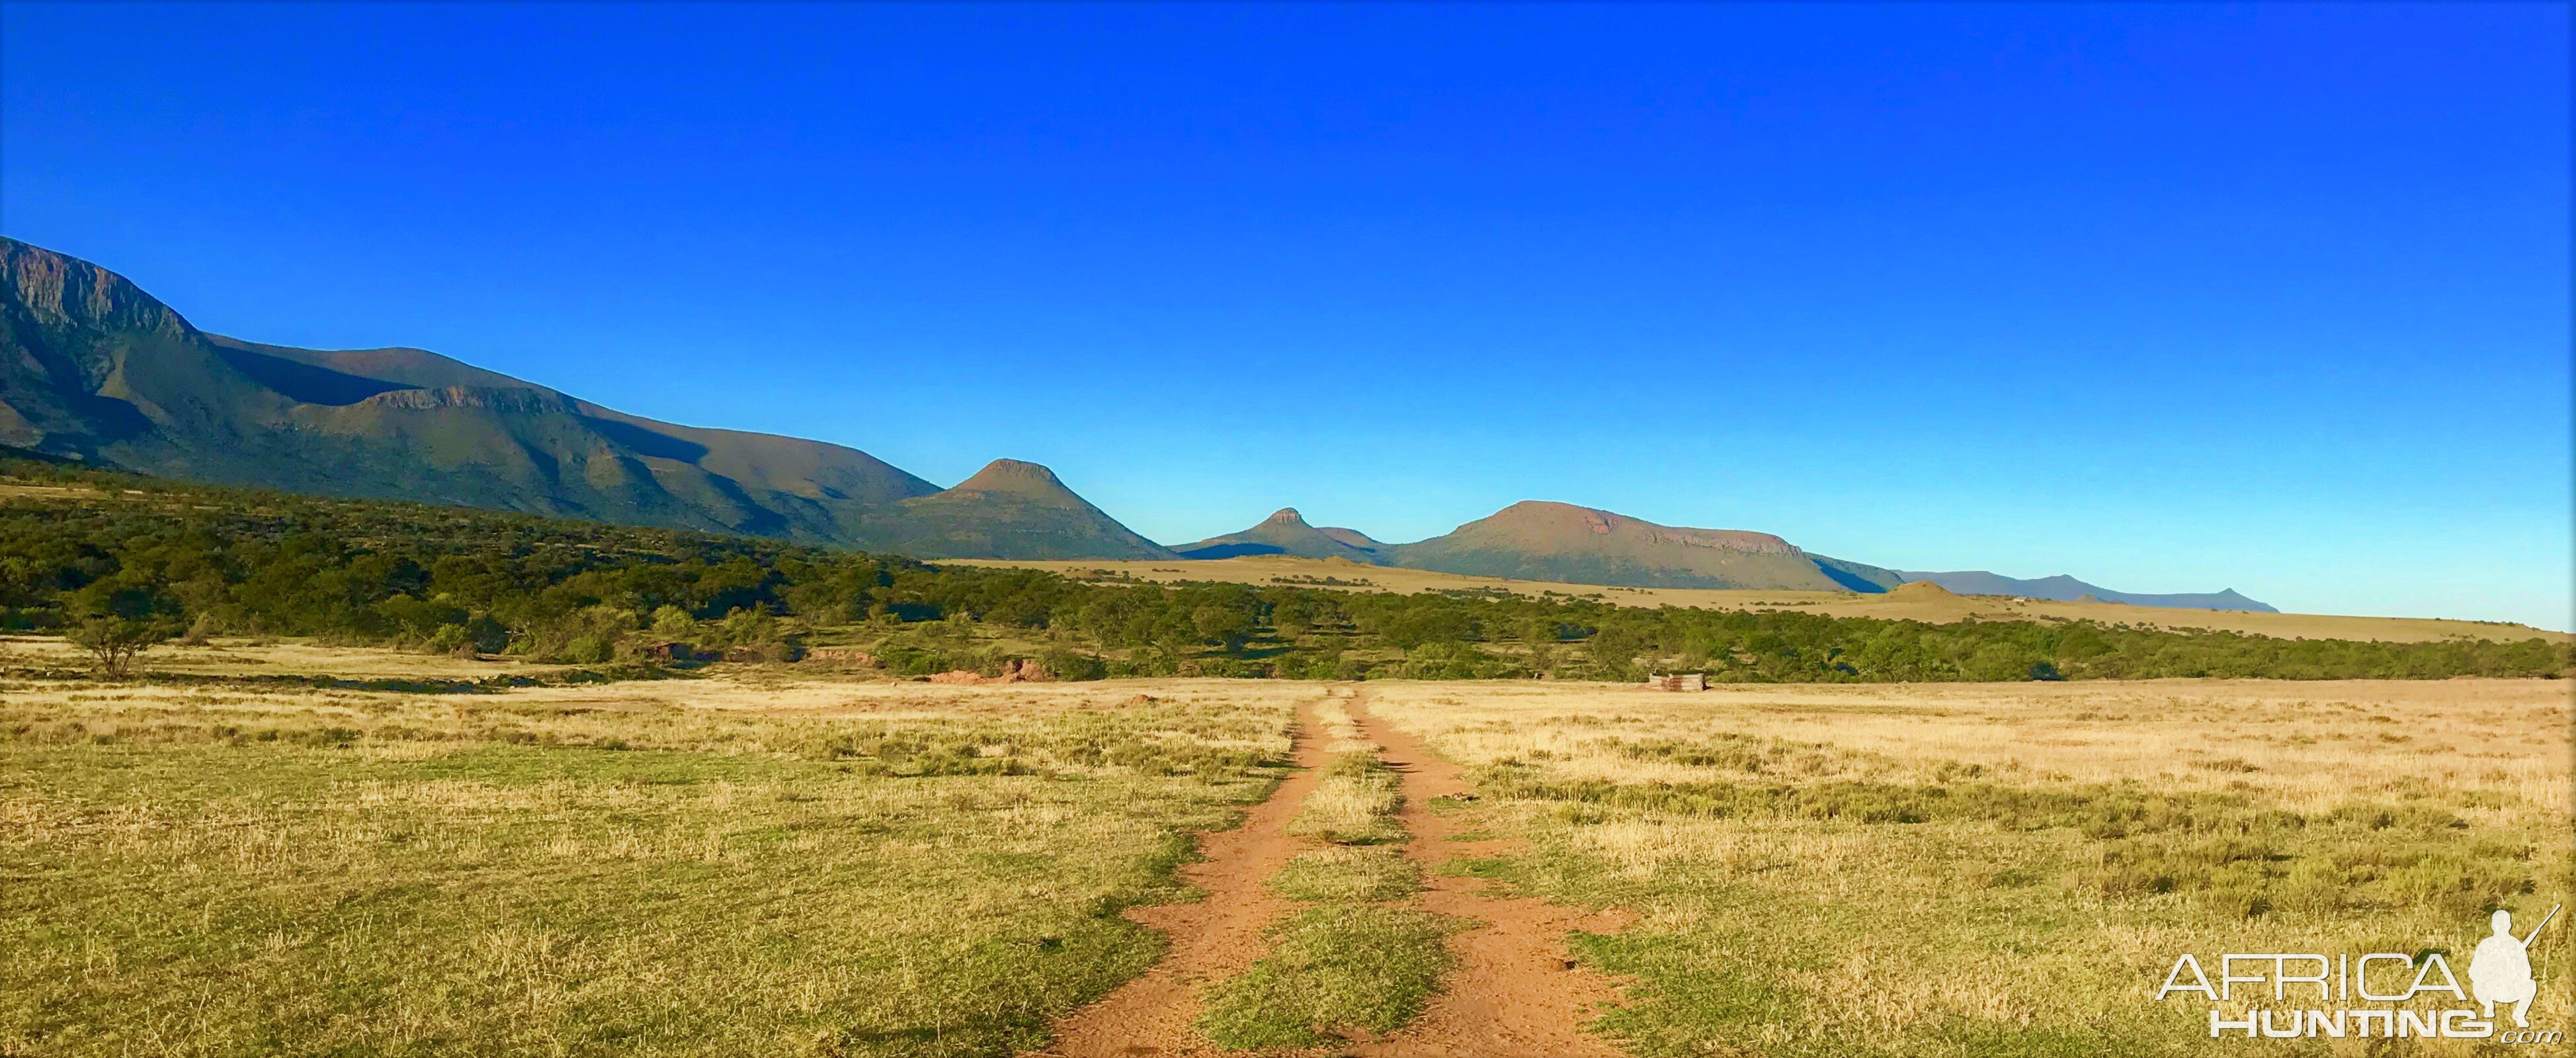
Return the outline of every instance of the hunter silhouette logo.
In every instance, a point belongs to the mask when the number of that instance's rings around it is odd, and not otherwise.
[[[2491,915],[2492,934],[2479,943],[2473,953],[2469,969],[2471,987],[2478,1001],[2484,1005],[2486,1019],[2493,1020],[2497,1004],[2509,1004],[2515,1026],[2526,1028],[2530,1025],[2525,1014],[2537,992],[2537,985],[2528,956],[2528,946],[2557,914],[2559,908],[2555,906],[2529,934],[2517,939],[2513,933],[2511,912],[2500,908]]]
[[[2217,957],[2218,977],[2214,983],[2196,956],[2186,952],[2175,963],[2153,998],[2160,1002],[2179,993],[2198,993],[2210,1001],[2209,1032],[2211,1039],[2242,1031],[2246,1038],[2426,1038],[2489,1039],[2508,1044],[2564,1043],[2563,1031],[2531,1029],[2527,1011],[2539,992],[2528,949],[2563,909],[2555,905],[2528,932],[2517,935],[2510,911],[2499,909],[2489,917],[2490,934],[2477,944],[2470,958],[2465,989],[2441,950],[2412,955],[2394,952],[2334,956],[2306,953],[2230,953]],[[2513,1026],[2498,1032],[2498,1007],[2509,1015]],[[2455,1005],[2425,1007],[2418,1001],[2456,1000]],[[2230,1004],[2242,1002],[2241,1017],[2228,1017]],[[2240,986],[2255,986],[2241,1000],[2232,993]],[[2384,1007],[2346,1006],[2356,1001]],[[2258,1005],[2268,997],[2273,1007]]]

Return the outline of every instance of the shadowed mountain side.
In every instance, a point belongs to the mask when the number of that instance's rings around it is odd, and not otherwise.
[[[1003,458],[992,462],[966,481],[939,494],[902,501],[897,512],[865,523],[864,546],[925,558],[989,557],[998,553],[1035,558],[1173,559],[1180,556],[1132,531],[1069,489],[1046,466]]]
[[[2065,575],[2034,579],[2018,579],[1983,571],[1903,571],[1899,574],[1906,582],[1930,582],[1962,595],[1998,595],[2057,601],[2096,601],[2162,608],[2225,610],[2278,613],[2276,608],[2244,596],[2230,588],[2216,593],[2143,594],[2111,591]]]
[[[1758,532],[1669,527],[1595,509],[1545,501],[1523,501],[1445,535],[1394,547],[1397,566],[1468,575],[1616,586],[1695,588],[1774,588],[1808,590],[1849,590],[1808,554],[1777,536]]]
[[[1887,592],[1906,582],[1904,576],[1897,571],[1855,562],[1818,555],[1811,555],[1820,572],[1847,590],[1868,594]]]
[[[1254,555],[1282,554],[1308,558],[1341,558],[1369,564],[1384,564],[1385,560],[1376,548],[1363,549],[1307,524],[1294,508],[1283,508],[1248,530],[1173,547],[1181,557],[1195,559],[1216,559]]]
[[[1359,551],[1365,552],[1381,561],[1391,560],[1393,546],[1371,538],[1365,534],[1352,529],[1337,527],[1319,527],[1316,531],[1329,538]]]
[[[0,237],[0,445],[162,476],[312,493],[483,507],[641,525],[741,533],[945,557],[1170,557],[1035,470],[1052,489],[971,483],[949,492],[853,448],[794,438],[674,425],[623,413],[418,349],[307,350],[207,335],[127,280],[97,265]]]

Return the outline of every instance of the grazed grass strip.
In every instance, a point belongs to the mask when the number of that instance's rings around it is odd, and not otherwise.
[[[1407,834],[1396,815],[1402,804],[1399,779],[1380,759],[1377,746],[1364,739],[1340,698],[1328,700],[1318,711],[1334,758],[1324,771],[1318,787],[1306,800],[1297,818],[1289,825],[1289,833],[1340,845],[1361,845],[1401,842]]]
[[[1290,899],[1309,902],[1348,902],[1371,903],[1400,900],[1420,889],[1420,868],[1395,848],[1384,846],[1334,846],[1299,855],[1270,882],[1272,888]]]
[[[1413,908],[1336,901],[1300,911],[1272,931],[1273,952],[1251,970],[1216,989],[1198,1026],[1213,1040],[1229,1048],[1310,1046],[1331,1041],[1333,1029],[1359,1028],[1382,1034],[1402,1027],[1420,1013],[1448,959],[1441,942],[1454,926],[1442,917]]]

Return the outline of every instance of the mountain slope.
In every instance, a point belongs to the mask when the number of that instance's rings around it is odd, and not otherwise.
[[[124,278],[97,265],[0,237],[0,444],[168,477],[344,496],[398,499],[582,517],[619,523],[742,533],[943,557],[1134,557],[1163,553],[1075,497],[975,489],[923,508],[906,503],[944,495],[937,486],[856,449],[796,438],[680,426],[621,413],[536,385],[417,349],[305,350],[208,335]]]
[[[1383,564],[1392,558],[1392,545],[1376,540],[1356,530],[1338,527],[1319,527],[1316,531],[1335,541],[1370,555],[1372,560]]]
[[[1339,558],[1370,564],[1385,564],[1377,549],[1354,546],[1327,530],[1319,530],[1308,524],[1294,508],[1283,508],[1248,530],[1172,547],[1183,558],[1214,559],[1252,555],[1287,555],[1310,558]],[[1364,541],[1367,537],[1352,533]]]
[[[1459,574],[1617,586],[1696,588],[1769,588],[1811,590],[1855,590],[1850,583],[1870,583],[1847,572],[1842,580],[1830,575],[1817,559],[1777,536],[1759,532],[1668,527],[1596,509],[1543,501],[1524,501],[1439,537],[1394,547],[1395,565]]]
[[[880,549],[923,557],[987,557],[1007,550],[1009,557],[1042,558],[1173,559],[1179,555],[1135,533],[1066,487],[1048,468],[1034,463],[1005,459],[993,461],[965,482],[937,494],[901,501],[897,511],[870,525],[872,537],[886,541]]]
[[[1983,571],[1903,571],[1899,574],[1909,583],[1930,582],[1962,595],[2005,595],[2057,601],[2098,601],[2164,608],[2248,611],[2274,613],[2277,609],[2229,589],[2214,593],[2142,594],[2111,591],[2065,575],[2034,579],[2018,579]]]

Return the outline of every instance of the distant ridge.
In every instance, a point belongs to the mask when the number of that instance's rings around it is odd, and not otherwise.
[[[1378,556],[1391,554],[1391,545],[1373,539],[1365,534],[1352,529],[1337,527],[1320,527],[1316,530],[1325,536],[1355,549]]]
[[[1307,523],[1295,508],[1282,508],[1247,530],[1173,547],[1182,558],[1217,559],[1254,555],[1287,555],[1309,558],[1339,558],[1370,564],[1385,564],[1378,548],[1353,545],[1334,530],[1318,530]],[[1349,530],[1337,531],[1366,542],[1365,536]]]
[[[125,278],[91,263],[0,236],[0,445],[161,476],[350,497],[398,499],[847,545],[925,557],[1068,558],[1172,557],[1083,501],[1035,464],[999,463],[949,491],[853,448],[781,436],[681,426],[630,415],[419,349],[307,350],[208,335]]]
[[[1394,565],[1460,574],[1613,586],[1881,591],[1887,588],[1861,572],[1885,570],[1813,556],[1776,535],[1750,531],[1669,527],[1598,509],[1545,501],[1522,501],[1440,537],[1394,547]]]
[[[1051,558],[1171,559],[1180,557],[1129,529],[1066,487],[1051,470],[1039,464],[998,458],[965,481],[940,493],[901,501],[902,513],[880,537],[886,550],[929,557],[980,557],[1007,549],[1012,557]]]
[[[492,508],[637,525],[728,532],[939,558],[1162,560],[1284,554],[1473,575],[1608,586],[1885,592],[1909,581],[1939,583],[1956,592],[2204,609],[2274,611],[2237,593],[2146,595],[2110,591],[2064,576],[2025,581],[1979,571],[1906,573],[1811,553],[1767,532],[1672,527],[1565,502],[1525,501],[1426,541],[1389,545],[1350,528],[1312,526],[1287,507],[1247,530],[1169,549],[1140,536],[1072,491],[1043,465],[1002,459],[948,490],[856,449],[812,440],[656,422],[421,349],[311,350],[209,335],[123,277],[89,262],[0,236],[0,447],[168,477],[320,494]]]
[[[1386,544],[1350,528],[1312,528],[1294,508],[1283,508],[1247,530],[1173,547],[1181,558],[1210,559],[1263,555],[1329,558],[1454,574],[1576,584],[1652,588],[1770,589],[1886,593],[1910,584],[1932,591],[2070,601],[2095,600],[2153,607],[2278,612],[2272,607],[2231,590],[2204,594],[2141,594],[2112,591],[2066,576],[2023,581],[1981,571],[1911,573],[1810,553],[1775,535],[1761,532],[1665,526],[1604,510],[1550,501],[1522,501],[1446,534],[1410,544]]]
[[[1963,595],[2003,595],[2058,601],[2100,601],[2142,606],[2186,609],[2229,610],[2275,613],[2279,610],[2229,589],[2214,593],[2147,594],[2125,593],[2099,587],[2066,575],[2035,579],[2018,579],[1983,571],[1902,571],[1900,575],[1908,582],[1929,582]]]

